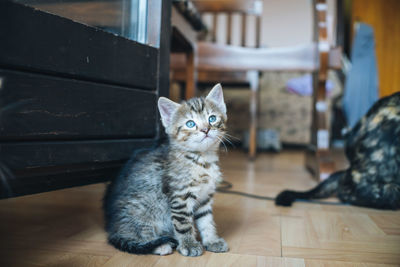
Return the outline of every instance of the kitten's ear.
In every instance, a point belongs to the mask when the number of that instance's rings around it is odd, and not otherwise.
[[[206,98],[208,100],[210,100],[217,104],[217,105],[221,110],[224,113],[226,113],[226,106],[224,100],[222,88],[221,83],[220,85],[219,83],[215,85],[209,93]]]
[[[180,106],[180,104],[174,102],[169,99],[164,97],[160,97],[158,101],[158,106],[163,124],[166,129],[169,125],[170,125],[172,117],[175,112]]]

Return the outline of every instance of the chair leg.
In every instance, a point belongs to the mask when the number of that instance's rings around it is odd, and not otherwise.
[[[254,160],[256,156],[257,144],[257,138],[258,108],[258,98],[259,90],[258,86],[256,87],[251,89],[250,102],[250,118],[249,139],[249,149],[248,153],[249,157],[250,160]]]
[[[196,96],[196,81],[197,83],[196,74],[196,68],[195,63],[196,65],[195,58],[195,51],[191,51],[186,54],[187,69],[186,67],[186,85],[185,98],[186,100]]]
[[[316,176],[318,180],[322,180],[327,177],[330,173],[334,171],[335,167],[329,147],[329,126],[327,120],[327,115],[326,80],[328,75],[329,59],[329,49],[322,45],[318,45],[319,55],[319,65],[318,72],[313,74],[313,116],[311,140],[311,145],[306,155],[306,166]],[[314,18],[315,40],[322,43],[326,43],[327,35],[326,24],[326,0],[318,0],[313,2],[316,4],[314,10],[315,14]],[[321,27],[318,31],[318,27]]]

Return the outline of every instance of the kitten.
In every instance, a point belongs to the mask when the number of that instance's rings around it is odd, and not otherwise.
[[[346,155],[350,163],[350,167],[346,170],[340,171],[333,174],[326,180],[321,183],[315,188],[305,192],[284,191],[279,194],[276,199],[276,205],[289,206],[297,199],[302,199],[325,198],[336,194],[342,202],[354,205],[382,209],[393,209],[395,210],[400,208],[400,91],[390,96],[377,101],[367,113],[355,126],[346,138]]]
[[[222,87],[218,83],[205,98],[194,98],[180,104],[163,97],[159,98],[158,105],[163,125],[168,136],[169,142],[150,152],[134,162],[128,164],[118,178],[109,185],[104,200],[105,217],[109,243],[123,251],[140,254],[146,254],[150,253],[162,255],[172,254],[174,247],[184,256],[198,256],[202,254],[204,248],[209,251],[216,252],[228,252],[228,244],[217,235],[212,213],[213,195],[216,189],[216,185],[221,181],[221,174],[218,164],[218,157],[217,153],[220,142],[224,136],[227,117],[226,108],[223,97]],[[196,240],[195,224],[200,233],[202,244]]]

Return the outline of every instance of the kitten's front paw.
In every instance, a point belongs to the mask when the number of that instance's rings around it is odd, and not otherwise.
[[[202,255],[203,251],[203,249],[202,245],[198,242],[194,240],[188,240],[181,243],[177,248],[178,252],[185,256],[189,256],[194,257]]]
[[[228,245],[224,239],[223,238],[219,238],[211,242],[204,244],[206,250],[208,251],[220,253],[223,252],[227,252],[229,249]]]

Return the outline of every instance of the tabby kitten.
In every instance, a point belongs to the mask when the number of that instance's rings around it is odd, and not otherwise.
[[[395,210],[400,208],[400,91],[375,103],[365,116],[361,119],[347,136],[346,145],[346,156],[350,163],[350,167],[346,170],[340,171],[333,174],[326,180],[310,191],[303,192],[289,191],[284,191],[279,194],[276,199],[276,205],[290,206],[297,199],[302,199],[325,198],[336,194],[342,202],[354,205],[382,209],[393,209]]]
[[[162,121],[169,139],[168,143],[161,146],[136,160],[132,160],[118,178],[109,185],[104,200],[105,217],[109,243],[123,251],[140,254],[152,253],[162,255],[172,254],[174,247],[184,256],[198,256],[202,254],[204,248],[209,251],[216,252],[228,252],[228,245],[222,238],[217,235],[212,213],[213,195],[217,185],[221,180],[221,173],[219,168],[217,151],[225,132],[226,114],[226,108],[223,97],[222,87],[218,83],[205,98],[194,98],[180,104],[163,97],[158,100],[158,105]],[[202,244],[196,240],[195,224],[200,234]]]

